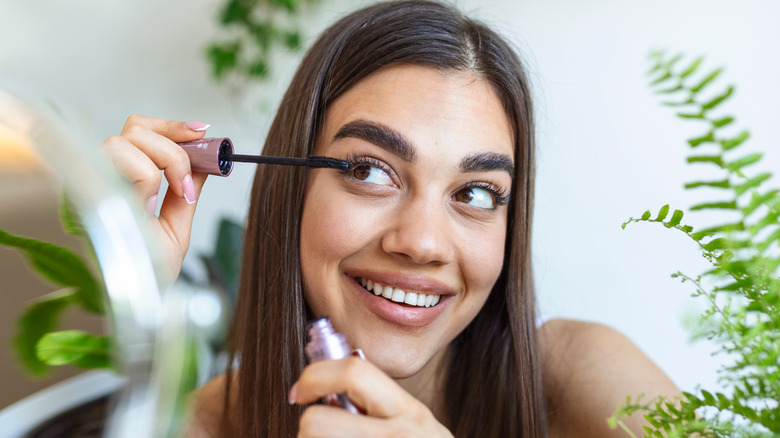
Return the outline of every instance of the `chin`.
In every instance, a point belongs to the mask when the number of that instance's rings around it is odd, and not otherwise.
[[[430,363],[434,355],[426,351],[425,352],[414,349],[405,348],[401,347],[397,348],[387,348],[387,344],[378,344],[377,348],[363,348],[363,352],[366,354],[367,359],[379,368],[390,377],[394,379],[403,379],[411,377],[417,374]]]

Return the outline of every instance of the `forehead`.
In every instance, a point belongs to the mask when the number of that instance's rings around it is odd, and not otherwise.
[[[434,149],[446,147],[448,151],[463,149],[463,153],[472,152],[476,149],[501,153],[513,156],[514,136],[512,126],[500,100],[493,87],[488,81],[468,71],[442,71],[417,65],[399,65],[382,69],[368,76],[334,101],[326,113],[325,122],[318,146],[320,150],[328,145],[341,126],[356,120],[366,120],[383,124],[403,134],[417,148],[430,146]]]

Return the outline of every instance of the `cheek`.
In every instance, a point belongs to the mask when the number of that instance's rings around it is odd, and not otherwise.
[[[469,240],[467,244],[469,250],[461,253],[465,256],[461,264],[465,279],[470,288],[479,292],[482,299],[486,299],[494,284],[501,272],[504,260],[504,252],[506,233],[504,223]]]
[[[377,210],[362,208],[342,190],[327,182],[319,183],[315,179],[304,203],[301,228],[301,262],[305,285],[314,286],[325,279],[320,277],[337,274],[335,268],[344,259],[363,250],[370,245],[376,234],[376,225],[381,216]]]

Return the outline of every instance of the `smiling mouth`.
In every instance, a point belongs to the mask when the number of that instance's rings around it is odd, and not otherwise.
[[[433,307],[439,302],[441,295],[414,293],[416,292],[407,292],[401,289],[385,285],[359,277],[355,279],[368,291],[372,292],[377,296],[381,296],[391,301],[402,304],[419,307]]]

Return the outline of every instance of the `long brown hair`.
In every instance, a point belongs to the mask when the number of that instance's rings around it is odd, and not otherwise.
[[[503,269],[487,301],[473,322],[450,344],[443,398],[446,417],[441,419],[456,436],[505,437],[545,437],[544,401],[535,330],[535,301],[531,274],[530,245],[534,170],[533,161],[534,139],[532,104],[524,69],[516,53],[501,37],[483,25],[469,19],[451,6],[432,1],[402,1],[376,4],[350,14],[327,29],[306,54],[285,95],[267,137],[264,154],[301,157],[311,154],[329,104],[365,77],[383,67],[399,63],[412,63],[436,69],[468,71],[492,83],[515,130],[515,174],[510,207]],[[223,425],[232,424],[230,436],[295,436],[302,408],[287,404],[288,391],[303,369],[304,324],[311,316],[304,299],[300,270],[299,239],[306,170],[290,166],[260,166],[256,173],[248,219],[239,297],[234,323],[231,353],[240,359],[239,373],[228,373],[228,392],[231,379],[238,378],[237,393],[225,414]]]

